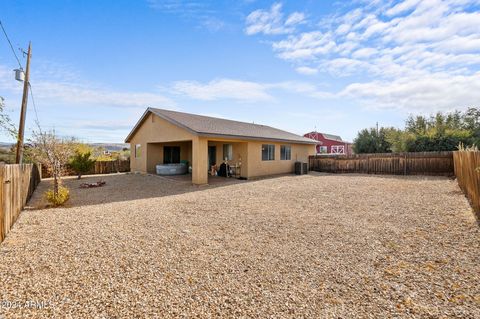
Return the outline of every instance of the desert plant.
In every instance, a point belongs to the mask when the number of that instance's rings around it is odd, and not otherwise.
[[[59,206],[64,204],[69,198],[69,189],[63,186],[59,186],[57,191],[55,194],[54,190],[48,190],[45,194],[46,200],[54,206]]]
[[[84,153],[77,149],[73,157],[70,162],[70,165],[74,171],[78,174],[78,179],[81,179],[82,174],[88,173],[91,169],[95,163],[95,162],[91,157],[91,153],[88,151]]]

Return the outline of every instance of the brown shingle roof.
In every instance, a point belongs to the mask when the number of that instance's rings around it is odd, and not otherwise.
[[[223,137],[231,137],[262,140],[267,140],[284,141],[309,144],[317,144],[314,140],[268,126],[224,119],[168,110],[153,108],[148,108],[144,115],[126,139],[127,143],[146,117],[150,112],[172,123],[189,131],[194,134],[202,136]]]

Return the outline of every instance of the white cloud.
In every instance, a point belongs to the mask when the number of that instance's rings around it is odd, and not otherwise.
[[[298,73],[306,75],[314,75],[318,73],[318,69],[306,66],[300,66],[302,67],[298,67],[295,69]]]
[[[290,36],[284,40],[273,43],[273,49],[278,52],[280,57],[287,60],[312,59],[319,55],[323,55],[335,49],[336,45],[330,33],[323,33],[319,31],[315,31],[311,32],[306,32],[296,36]]]
[[[82,86],[63,83],[45,82],[38,82],[35,86],[36,96],[41,99],[50,100],[61,101],[68,105],[74,104],[91,105],[116,106],[133,107],[143,107],[151,105],[175,105],[172,100],[160,94],[145,92],[141,92],[117,91],[106,88]]]
[[[261,10],[263,9],[256,10],[249,14],[246,19],[246,28],[245,30],[246,34],[251,35],[259,33],[268,34],[286,34],[294,31],[296,25],[301,24],[305,22],[305,14],[298,12],[291,13],[285,20],[283,14],[281,11],[282,7],[282,3],[274,3],[269,10]]]
[[[429,106],[433,110],[438,107],[457,107],[473,102],[472,97],[477,97],[473,91],[478,91],[477,73],[480,68],[480,34],[479,30],[480,13],[478,9],[479,0],[405,0],[397,1],[355,2],[357,7],[342,6],[336,14],[323,18],[315,25],[305,25],[301,31],[293,30],[272,43],[272,48],[279,58],[294,62],[295,70],[299,73],[308,75],[317,72],[327,72],[334,76],[343,77],[346,83],[345,94],[367,100],[371,105],[377,103],[382,107],[421,108]],[[434,94],[430,89],[428,78],[431,79],[430,85],[434,85],[439,94]],[[412,92],[416,88],[421,88],[429,93]],[[433,98],[428,104],[427,94]],[[441,95],[445,95],[445,99],[440,103]],[[367,94],[369,90],[381,90]],[[326,92],[321,92],[318,96],[324,96]],[[357,79],[364,78],[364,84]],[[410,96],[403,95],[411,92]]]
[[[412,110],[430,112],[432,109],[450,111],[454,109],[460,109],[472,106],[477,105],[480,100],[480,72],[468,76],[462,75],[452,76],[448,74],[437,74],[419,78],[414,81],[409,77],[396,79],[390,82],[384,81],[375,81],[363,83],[354,83],[347,86],[338,96],[347,97],[361,98],[365,100],[365,105],[376,108],[398,108],[408,111]]]
[[[217,79],[206,83],[202,83],[195,81],[181,81],[173,83],[171,90],[177,94],[186,96],[193,99],[208,101],[221,100],[231,100],[250,103],[266,101],[275,101],[273,93],[275,91],[288,92],[302,95],[314,98],[319,98],[323,92],[319,92],[317,86],[307,82],[291,81],[268,83],[255,82],[232,79]],[[326,97],[324,94],[322,98]]]
[[[371,48],[365,47],[367,48],[363,48],[359,49],[352,53],[352,57],[358,59],[368,58],[377,53],[378,51],[377,49]]]
[[[201,100],[208,100],[230,99],[247,102],[270,100],[274,98],[266,92],[266,87],[262,84],[254,82],[229,79],[217,79],[204,84],[194,81],[180,81],[173,84],[173,91],[179,94],[187,95],[191,98]]]
[[[55,67],[55,64],[48,64],[49,66],[45,70],[46,77],[37,74],[33,76],[31,81],[32,87],[36,101],[40,104],[63,104],[69,106],[76,106],[74,105],[87,106],[93,105],[100,106],[127,107],[145,107],[151,105],[175,106],[175,104],[171,99],[160,94],[149,92],[123,91],[113,90],[107,87],[79,81],[70,81],[73,76],[71,72],[66,72],[62,71],[62,67]],[[8,95],[17,95],[21,94],[22,88],[22,84],[14,80],[13,73],[7,67],[0,65],[0,89]],[[46,80],[47,77],[50,78],[52,74],[56,74],[54,81]],[[69,75],[63,78],[62,75]]]
[[[386,13],[389,16],[393,16],[401,13],[411,9],[415,7],[421,0],[409,0],[401,2],[387,10]]]
[[[285,26],[290,26],[303,23],[305,22],[305,16],[303,13],[299,12],[295,12],[291,14],[290,14],[286,21],[285,22]]]

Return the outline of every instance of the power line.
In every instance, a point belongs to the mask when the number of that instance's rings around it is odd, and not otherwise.
[[[15,57],[17,61],[20,68],[22,68],[22,66],[18,57],[9,38],[3,25],[0,19],[0,27],[1,27],[6,38]]]
[[[34,109],[35,116],[37,125],[40,126],[40,124],[37,111],[36,105],[33,93],[32,87],[30,83],[28,83],[30,90],[30,95],[32,100],[32,104]]]
[[[20,60],[17,55],[5,29],[0,19],[0,26],[8,42],[14,56],[20,68],[22,70],[22,66]],[[30,89],[30,94],[35,115],[36,122],[39,127],[40,125],[40,124],[34,96],[32,87],[30,82],[27,83]]]

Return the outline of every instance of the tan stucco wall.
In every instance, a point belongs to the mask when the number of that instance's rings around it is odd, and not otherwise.
[[[149,150],[153,151],[158,150],[158,146],[146,145],[149,143],[173,142],[182,141],[191,141],[194,135],[183,129],[166,121],[156,115],[150,114],[149,115],[131,138],[130,142],[131,148],[131,172],[143,172],[152,171],[152,166],[154,162],[160,159],[163,161],[163,151],[160,158],[159,154],[152,155],[150,159],[148,158]],[[135,158],[135,144],[140,144],[142,149],[140,158]]]
[[[294,172],[294,165],[295,161],[308,162],[308,156],[315,154],[315,145],[282,143],[262,142],[252,141],[248,143],[248,178],[260,176],[271,175]],[[275,160],[269,161],[262,161],[262,144],[271,144],[275,145]],[[291,160],[280,160],[280,155],[281,145],[291,145]]]

